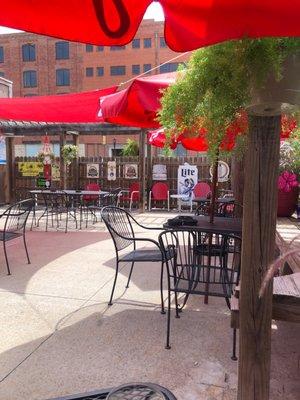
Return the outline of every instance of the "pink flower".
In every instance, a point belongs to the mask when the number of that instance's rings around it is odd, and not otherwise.
[[[293,187],[297,187],[298,186],[297,175],[288,171],[284,171],[279,177],[278,182],[278,188],[283,191],[285,192],[289,192],[291,191]]]

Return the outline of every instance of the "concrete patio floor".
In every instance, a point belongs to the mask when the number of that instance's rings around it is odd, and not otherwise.
[[[158,383],[168,388],[181,400],[232,400],[236,398],[237,375],[237,363],[230,359],[232,333],[230,327],[230,315],[223,299],[210,298],[208,305],[203,304],[203,297],[193,296],[179,319],[171,318],[171,350],[165,350],[166,316],[160,314],[159,299],[159,285],[160,265],[154,264],[136,264],[129,289],[124,290],[129,270],[128,264],[123,266],[118,279],[115,295],[116,300],[112,307],[107,306],[115,270],[115,255],[112,241],[101,222],[88,230],[64,232],[53,229],[46,233],[43,226],[28,233],[28,246],[32,263],[27,265],[22,241],[10,242],[8,249],[12,275],[6,276],[4,256],[0,249],[0,299],[1,303],[0,320],[0,400],[41,400],[115,386],[128,382],[139,381]],[[300,325],[275,322],[272,333],[272,359],[271,400],[295,400],[299,398]],[[137,216],[144,224],[160,226],[170,214],[154,212]]]

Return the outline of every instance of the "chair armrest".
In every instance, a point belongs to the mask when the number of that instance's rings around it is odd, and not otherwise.
[[[131,219],[139,226],[145,229],[150,230],[164,230],[164,228],[158,227],[148,227],[140,223],[130,214]]]
[[[139,193],[139,191],[132,191],[130,197],[132,200],[134,195],[134,194]]]

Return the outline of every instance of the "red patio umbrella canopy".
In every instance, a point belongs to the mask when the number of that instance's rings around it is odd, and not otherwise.
[[[99,97],[116,92],[117,86],[108,88],[86,92],[62,95],[38,96],[22,98],[6,98],[0,99],[0,119],[45,122],[85,123],[102,122],[103,120],[98,117],[99,103]]]
[[[164,89],[175,82],[177,74],[178,73],[175,72],[169,73],[154,75],[148,77],[136,78],[129,87],[121,91],[111,95],[100,98],[100,106],[99,117],[103,118],[104,121],[117,124],[146,128],[153,128],[161,126],[157,120],[156,122],[157,112],[160,107],[160,99],[162,95],[162,89]]]
[[[268,36],[300,36],[299,16],[300,6],[299,0],[267,0],[159,0],[165,14],[165,35],[167,44],[175,51],[189,51],[207,45],[227,40],[248,37],[254,38]],[[1,1],[0,25],[60,38],[68,40],[101,45],[123,45],[129,43],[134,37],[145,12],[152,0],[63,0],[32,0],[28,1],[20,0]]]

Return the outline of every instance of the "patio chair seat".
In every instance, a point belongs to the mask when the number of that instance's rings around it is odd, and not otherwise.
[[[134,250],[128,253],[122,257],[121,256],[120,261],[125,262],[125,261],[148,262],[161,262],[163,257],[161,251],[157,249],[152,249],[146,250],[140,249],[138,250]],[[174,250],[169,250],[167,254],[168,259],[170,259],[173,255],[174,257]]]
[[[4,236],[4,231],[0,231],[0,241],[8,241],[18,237],[22,236],[22,233],[12,232],[5,232],[5,234]],[[5,236],[5,238],[3,237]]]

